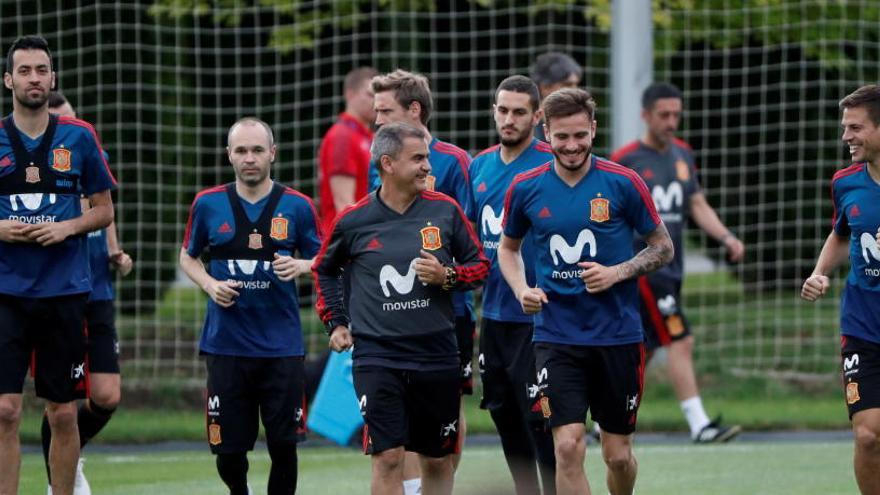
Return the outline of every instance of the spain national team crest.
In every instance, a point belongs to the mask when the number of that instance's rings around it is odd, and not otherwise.
[[[675,164],[676,170],[676,175],[677,179],[684,182],[690,180],[690,172],[688,164],[684,160],[678,159]]]
[[[39,167],[34,166],[30,166],[25,168],[25,176],[26,174],[25,181],[28,183],[39,183],[41,180]]]
[[[249,235],[248,240],[248,248],[256,250],[263,248],[262,239],[262,235],[255,231]]]
[[[610,218],[610,200],[603,198],[595,198],[590,201],[590,220],[596,222],[607,222]]]
[[[542,414],[545,419],[549,419],[552,414],[550,407],[549,398],[545,396],[540,398],[540,405]]]
[[[860,397],[857,382],[848,382],[846,388],[846,398],[847,404],[851,405],[854,404],[860,400]]]
[[[431,191],[435,191],[435,187],[436,177],[432,175],[427,175],[426,180],[427,186],[427,190]]]
[[[71,154],[70,150],[62,148],[58,148],[53,150],[53,162],[52,169],[61,172],[67,172],[71,170]]]
[[[438,249],[442,247],[442,240],[439,227],[429,225],[429,226],[421,229],[420,231],[422,239],[422,248],[429,251]]]
[[[272,219],[271,224],[270,238],[280,241],[288,239],[288,220],[280,215]]]
[[[208,429],[209,435],[209,443],[212,445],[218,445],[222,443],[221,432],[221,428],[219,424],[214,423],[210,424]]]
[[[666,318],[666,325],[670,336],[675,337],[679,336],[683,333],[685,329],[683,321],[680,315],[671,315]]]

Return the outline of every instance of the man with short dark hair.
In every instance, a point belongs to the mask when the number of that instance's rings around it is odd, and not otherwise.
[[[36,35],[17,39],[9,49],[4,84],[13,94],[13,112],[0,123],[0,354],[0,493],[17,493],[20,462],[19,424],[21,419],[23,382],[33,357],[36,395],[47,400],[46,412],[52,433],[49,457],[54,495],[72,495],[79,452],[76,399],[85,385],[85,339],[83,322],[88,294],[91,290],[86,233],[107,227],[114,217],[110,190],[116,186],[93,127],[81,120],[51,115],[46,101],[56,79],[47,42]],[[83,213],[79,195],[86,194],[92,207]]]
[[[380,167],[381,187],[339,215],[322,246],[313,267],[318,297],[316,308],[330,335],[330,348],[336,351],[346,350],[355,343],[353,358],[354,385],[365,422],[364,449],[372,456],[373,472],[371,491],[374,495],[402,494],[404,451],[418,452],[423,494],[451,494],[454,470],[449,458],[458,448],[460,400],[459,353],[454,326],[453,291],[474,289],[485,279],[489,265],[478,244],[475,233],[460,206],[448,196],[429,190],[428,181],[432,168],[428,160],[427,137],[423,130],[403,122],[384,124],[375,135],[372,150],[372,162]],[[350,305],[343,304],[342,271],[350,275],[351,290]]]
[[[209,297],[206,318],[199,347],[205,357],[208,372],[206,406],[207,433],[211,451],[215,454],[218,473],[232,495],[247,495],[248,451],[253,449],[258,432],[258,418],[262,418],[271,465],[267,490],[270,495],[294,494],[297,484],[297,442],[305,431],[304,396],[304,350],[295,277],[309,273],[312,260],[320,247],[319,222],[313,204],[308,197],[271,179],[270,172],[277,150],[272,131],[267,123],[254,117],[244,117],[229,128],[227,154],[235,173],[235,182],[201,191],[193,201],[179,258],[181,268]],[[207,268],[198,257],[206,251],[209,259]]]
[[[862,495],[880,494],[880,309],[880,213],[880,125],[880,86],[868,85],[859,88],[841,101],[843,135],[841,140],[848,145],[853,165],[836,172],[832,178],[831,191],[833,208],[832,231],[827,237],[812,273],[803,284],[801,298],[815,302],[829,291],[831,281],[829,275],[849,257],[851,269],[842,292],[840,308],[842,380],[855,443],[854,468],[857,483]]]
[[[371,126],[375,118],[371,80],[377,73],[372,67],[361,67],[348,72],[344,81],[345,110],[339,115],[337,122],[332,125],[322,140],[318,151],[319,191],[319,202],[323,229],[328,229],[336,215],[346,207],[354,203],[369,192],[369,157],[372,134]]]
[[[584,424],[588,410],[602,428],[602,455],[607,467],[607,486],[612,495],[631,495],[638,467],[631,448],[642,392],[645,358],[642,327],[638,312],[636,278],[668,263],[673,255],[673,245],[642,180],[631,170],[593,155],[592,146],[596,130],[595,103],[588,91],[563,87],[541,102],[554,161],[516,176],[506,195],[504,229],[498,250],[500,269],[526,314],[535,314],[534,345],[542,412],[552,428],[555,449],[557,493],[567,495],[590,493],[583,465],[586,449]],[[527,281],[520,249],[527,233],[534,239],[535,286]],[[646,237],[647,247],[633,256],[634,231]]]
[[[85,319],[87,334],[88,365],[86,369],[88,384],[88,398],[78,407],[77,422],[81,449],[106,426],[119,404],[121,393],[118,338],[115,325],[114,296],[111,267],[125,277],[131,271],[133,264],[131,257],[120,248],[117,238],[115,220],[106,228],[88,233],[89,264],[92,278],[92,289],[86,306]],[[61,93],[52,91],[49,96],[48,105],[50,113],[65,117],[76,118],[76,113],[69,101]],[[48,461],[51,442],[51,430],[47,417],[44,413],[41,430],[41,438],[47,474],[51,480]],[[81,457],[77,469],[73,495],[91,495],[90,487],[83,473],[83,460]],[[90,206],[88,200],[82,199],[82,207],[85,212]]]
[[[527,77],[515,75],[502,80],[495,92],[493,115],[500,142],[477,155],[470,166],[471,186],[475,200],[475,220],[484,251],[492,264],[482,294],[483,311],[480,338],[479,366],[483,388],[482,408],[488,409],[498,432],[509,469],[513,478],[516,494],[541,493],[541,483],[544,495],[555,494],[555,462],[552,436],[541,413],[532,346],[533,316],[525,313],[502,276],[496,261],[496,253],[504,216],[504,197],[515,175],[552,161],[553,156],[547,143],[534,138],[533,129],[541,117],[538,87]],[[533,249],[530,235],[523,244],[523,257],[528,283],[534,284]],[[540,471],[540,484],[536,465]]]
[[[530,72],[531,79],[538,85],[541,99],[561,88],[575,88],[581,83],[583,68],[570,56],[564,53],[551,51],[539,55],[535,60]],[[539,122],[535,129],[535,136],[542,141],[548,141],[544,132],[543,123]]]
[[[649,356],[660,346],[667,348],[667,371],[695,443],[714,443],[730,441],[742,430],[738,425],[724,426],[719,418],[711,421],[703,408],[693,365],[693,337],[682,309],[681,287],[684,275],[684,228],[688,217],[708,235],[726,248],[730,262],[739,262],[744,256],[744,246],[719,218],[700,187],[693,151],[687,143],[676,137],[682,113],[682,96],[679,89],[669,83],[653,83],[642,93],[642,117],[647,129],[640,139],[623,146],[612,154],[611,160],[631,168],[644,180],[651,192],[655,206],[668,229],[675,248],[673,261],[655,272],[639,278],[641,310]],[[638,240],[635,249],[644,248],[644,241]]]

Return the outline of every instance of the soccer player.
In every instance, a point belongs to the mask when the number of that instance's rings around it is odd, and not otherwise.
[[[471,162],[471,156],[459,147],[433,137],[427,127],[433,108],[433,99],[428,81],[424,76],[402,70],[397,70],[391,73],[375,77],[372,82],[377,127],[394,122],[405,122],[421,130],[429,141],[429,159],[431,171],[426,180],[428,190],[446,194],[458,202],[468,218],[473,218],[473,197],[469,183],[468,169]],[[463,394],[471,395],[473,391],[472,365],[475,324],[472,294],[468,292],[458,292],[453,295],[455,314],[455,325],[460,358],[460,369]],[[418,494],[418,472],[410,467],[415,464],[415,458],[411,454],[406,469],[406,495]],[[461,413],[459,437],[463,443],[466,433],[466,418]],[[452,457],[456,468],[460,459],[458,452]],[[379,167],[373,166],[370,171],[378,175]]]
[[[369,190],[370,146],[373,134],[370,128],[375,118],[371,80],[378,73],[371,67],[360,67],[349,72],[344,79],[345,110],[340,114],[338,120],[328,131],[321,142],[318,153],[320,190],[320,208],[322,225],[326,231],[338,213],[367,194]]]
[[[269,495],[295,493],[297,481],[297,441],[304,431],[304,351],[295,278],[310,272],[310,265],[320,246],[318,217],[311,200],[298,192],[271,180],[270,170],[276,154],[273,132],[265,122],[254,117],[244,117],[233,124],[228,131],[227,152],[235,173],[235,182],[200,191],[193,202],[180,255],[181,269],[210,296],[199,352],[205,355],[208,373],[206,413],[208,440],[216,459],[218,473],[233,495],[247,495],[248,450],[252,450],[258,433],[258,417],[262,418],[271,465],[268,483]],[[207,268],[198,257],[205,252],[210,259]]]
[[[553,162],[516,176],[506,196],[503,233],[498,250],[499,267],[525,313],[535,314],[534,343],[542,410],[552,428],[556,459],[556,486],[559,494],[590,494],[583,466],[586,448],[584,423],[588,409],[602,428],[602,455],[608,468],[607,483],[611,495],[632,494],[638,465],[632,451],[632,439],[642,392],[645,352],[637,299],[636,278],[669,262],[673,255],[673,245],[643,181],[632,170],[593,155],[592,144],[596,132],[595,103],[588,91],[565,87],[546,97],[542,103],[546,129],[554,157]],[[535,286],[528,284],[520,249],[526,234],[531,233],[534,246]],[[633,256],[633,230],[646,237],[647,247]]]
[[[538,86],[542,99],[558,89],[567,87],[574,88],[580,84],[583,72],[583,68],[569,55],[559,52],[546,52],[536,58],[530,72],[531,78]],[[535,127],[535,136],[542,141],[547,141],[544,130],[543,122],[539,122]]]
[[[687,216],[710,237],[725,246],[729,261],[739,262],[744,256],[744,245],[726,227],[707,200],[699,184],[692,149],[688,144],[676,137],[682,111],[682,95],[678,88],[666,83],[653,83],[642,94],[642,117],[647,129],[641,138],[622,147],[612,154],[611,160],[631,168],[640,175],[651,191],[654,203],[673,240],[675,255],[672,262],[653,273],[639,278],[642,321],[645,329],[649,358],[658,347],[665,346],[668,352],[667,371],[690,430],[691,437],[695,443],[727,442],[742,430],[739,425],[723,426],[719,418],[711,421],[704,409],[699,392],[693,364],[693,352],[694,340],[681,306],[681,291],[684,253],[683,236]],[[636,244],[636,249],[644,248],[644,241],[640,239]]]
[[[830,285],[829,275],[849,257],[851,268],[842,294],[840,307],[842,375],[846,401],[854,438],[854,469],[858,487],[863,495],[880,494],[880,372],[880,260],[880,210],[876,207],[880,199],[880,86],[867,84],[847,96],[839,104],[842,111],[843,142],[848,145],[853,165],[836,172],[832,178],[831,191],[833,208],[832,229],[825,242],[812,273],[803,284],[801,297],[809,301],[816,301],[828,292]]]
[[[36,395],[47,400],[46,412],[52,437],[49,453],[53,492],[57,495],[72,494],[80,444],[77,426],[76,398],[84,384],[85,351],[84,312],[91,287],[86,233],[107,227],[114,217],[110,190],[116,186],[93,127],[84,121],[49,114],[47,99],[56,79],[47,42],[39,36],[23,36],[14,42],[8,52],[3,83],[13,94],[13,112],[0,123],[0,266],[0,448],[0,493],[17,494],[20,462],[19,428],[22,408],[22,390],[29,363],[33,357]],[[92,207],[83,213],[80,203],[81,192],[87,196]]]
[[[86,368],[89,397],[78,407],[77,422],[81,449],[108,423],[120,400],[121,390],[120,371],[118,359],[118,340],[115,324],[111,267],[124,276],[129,274],[133,266],[132,258],[120,248],[117,239],[115,221],[106,228],[88,233],[89,264],[92,278],[92,291],[89,295],[85,314],[88,364]],[[47,101],[50,113],[75,119],[77,115],[68,100],[59,92],[51,92]],[[48,417],[45,413],[42,420],[41,436],[44,459],[49,477],[51,479],[48,462],[51,433]],[[82,457],[77,466],[74,495],[88,495],[92,492],[82,471]],[[88,201],[82,200],[82,207],[85,212],[90,206]]]
[[[488,409],[501,439],[502,448],[518,494],[541,494],[535,461],[540,469],[545,494],[555,494],[555,462],[552,437],[540,410],[534,353],[532,348],[533,316],[525,313],[502,276],[496,261],[496,254],[504,213],[504,196],[514,177],[518,174],[545,164],[553,159],[549,145],[535,138],[532,130],[541,119],[539,89],[529,78],[517,74],[503,80],[496,89],[493,114],[500,143],[475,156],[470,168],[471,185],[475,201],[476,224],[485,254],[492,264],[482,293],[483,315],[480,338],[479,366],[483,387],[483,400],[481,406]],[[531,237],[523,245],[527,282],[533,285],[534,275]]]
[[[428,190],[432,168],[428,161],[427,135],[420,129],[402,122],[383,125],[376,133],[372,147],[372,162],[381,167],[382,186],[340,215],[329,232],[314,265],[318,297],[316,307],[329,332],[331,350],[342,351],[354,345],[354,385],[365,421],[364,450],[373,457],[372,494],[389,495],[402,494],[404,450],[419,453],[423,494],[451,494],[454,469],[449,457],[458,447],[461,387],[451,291],[473,289],[483,282],[490,266],[462,209],[449,196]],[[343,304],[341,270],[351,273],[351,307]]]

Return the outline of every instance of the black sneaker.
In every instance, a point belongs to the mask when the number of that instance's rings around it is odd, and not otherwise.
[[[714,420],[700,430],[700,431],[693,439],[694,443],[702,444],[719,443],[727,442],[737,436],[742,430],[741,426],[737,425],[725,426],[721,425],[721,417],[719,416]]]

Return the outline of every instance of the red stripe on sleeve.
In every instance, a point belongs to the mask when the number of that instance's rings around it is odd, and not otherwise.
[[[185,229],[184,239],[182,247],[187,250],[188,248],[191,236],[192,224],[195,207],[200,198],[208,194],[222,192],[226,189],[224,185],[220,185],[202,191],[196,194],[189,211],[189,215]]]
[[[660,216],[656,210],[653,199],[643,179],[631,169],[615,163],[602,160],[597,160],[597,166],[599,169],[625,176],[630,180],[637,190],[651,217],[658,226],[661,222]]]
[[[617,150],[611,155],[610,160],[614,162],[620,163],[624,157],[637,149],[639,145],[639,141],[635,140],[623,146]]]
[[[89,132],[93,138],[98,150],[100,158],[106,170],[112,181],[113,185],[118,184],[110,169],[109,164],[106,159],[100,140],[93,126],[89,123],[85,121],[71,117],[63,116],[59,118],[59,124],[68,124],[78,126],[84,128],[89,131]]]

